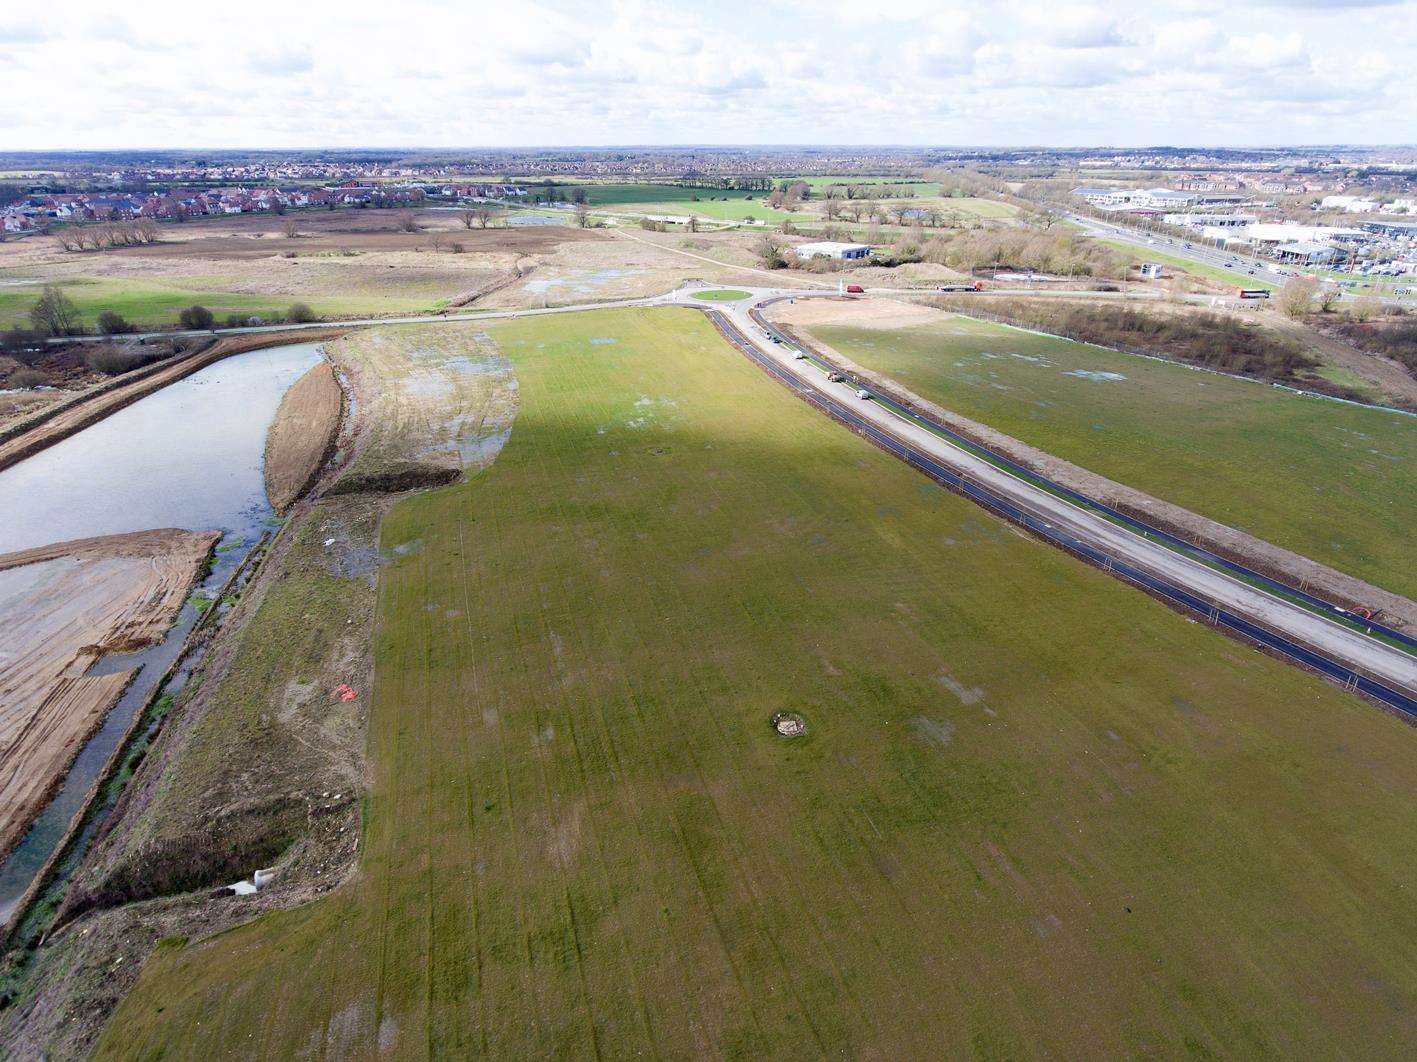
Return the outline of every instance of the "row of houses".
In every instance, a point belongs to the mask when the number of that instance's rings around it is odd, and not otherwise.
[[[351,179],[327,188],[288,188],[269,187],[176,191],[161,193],[38,193],[0,210],[0,226],[8,233],[30,232],[51,222],[73,223],[133,220],[144,217],[158,219],[279,212],[289,209],[330,207],[415,204],[430,196],[469,201],[503,200],[527,195],[526,188],[505,184],[453,184],[428,186],[420,184],[374,184]]]

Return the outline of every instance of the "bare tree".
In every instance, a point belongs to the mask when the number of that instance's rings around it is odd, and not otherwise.
[[[29,312],[31,322],[35,329],[51,336],[63,336],[73,334],[79,330],[79,319],[77,307],[56,285],[47,285],[39,298]]]
[[[479,227],[485,229],[491,225],[494,215],[492,210],[485,207],[475,209],[472,213],[475,217]]]
[[[150,244],[156,242],[159,234],[159,229],[156,221],[149,217],[144,217],[137,220],[134,224],[134,232],[141,243]]]
[[[287,218],[281,225],[281,232],[286,238],[293,239],[297,237],[299,233],[298,221],[294,218]]]
[[[1314,301],[1318,286],[1317,281],[1307,277],[1296,277],[1289,280],[1280,291],[1278,301],[1279,310],[1290,318],[1299,319],[1312,312],[1314,307]]]
[[[843,212],[843,203],[835,197],[826,199],[823,205],[823,213],[828,220],[835,220],[840,217]]]
[[[687,224],[687,230],[691,233],[698,233],[700,230],[700,223],[699,218],[695,215],[690,215]]]
[[[754,245],[754,249],[766,269],[776,269],[785,268],[788,264],[782,244],[773,236],[765,233]]]
[[[419,231],[418,221],[412,211],[403,211],[397,217],[397,222],[399,230],[406,233],[413,233]]]
[[[466,229],[471,230],[477,222],[477,212],[472,209],[464,209],[459,212],[458,218]]]
[[[583,203],[575,205],[575,218],[578,226],[584,228],[589,227],[590,221],[588,207]]]

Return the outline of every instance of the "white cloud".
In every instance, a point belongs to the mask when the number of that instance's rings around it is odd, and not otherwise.
[[[0,24],[0,44],[29,44],[38,43],[50,39],[50,34],[35,22],[27,21],[25,22],[13,22]]]
[[[489,18],[484,10],[443,0],[407,0],[395,6],[312,7],[258,0],[204,9],[199,25],[177,0],[129,0],[119,17],[97,0],[70,0],[52,32],[34,19],[0,19],[0,101],[25,100],[4,125],[6,147],[475,145],[674,143],[1157,143],[1396,142],[1417,140],[1417,23],[1408,4],[1279,0],[1160,0],[1124,6],[1095,0],[900,0],[877,8],[852,0],[781,0],[775,3],[608,0],[588,19],[584,0],[525,0]]]
[[[278,77],[282,77],[309,72],[314,68],[314,61],[308,48],[301,47],[271,51],[257,52],[248,56],[247,63],[250,69],[257,73]]]

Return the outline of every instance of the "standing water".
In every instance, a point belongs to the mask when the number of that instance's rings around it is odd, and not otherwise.
[[[225,359],[157,392],[0,473],[0,553],[80,538],[167,527],[224,532],[206,588],[221,586],[274,519],[264,487],[263,463],[266,434],[284,393],[320,359],[318,344],[306,343],[259,350]],[[143,665],[110,716],[80,752],[59,790],[0,869],[0,925],[7,920],[14,906],[58,844],[94,780],[176,655],[198,615],[189,602],[162,643],[141,652],[96,662],[93,673]]]

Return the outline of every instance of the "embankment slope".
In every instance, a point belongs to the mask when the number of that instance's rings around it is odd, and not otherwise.
[[[342,334],[345,330],[336,328],[327,330],[319,329],[287,333],[266,333],[223,337],[204,349],[144,368],[99,386],[11,426],[0,437],[0,471],[70,436],[130,404],[215,362],[236,354],[292,343],[321,341]]]
[[[267,493],[273,508],[283,514],[313,483],[333,448],[338,433],[344,396],[330,363],[322,360],[291,386],[281,401],[268,433],[265,454],[264,471]]]
[[[171,624],[219,534],[166,529],[74,541],[0,556],[0,631],[6,632],[0,658],[0,855],[8,852],[40,809],[89,735],[101,722],[133,675],[132,670],[97,677],[84,674],[105,653],[134,651],[158,642]]]

